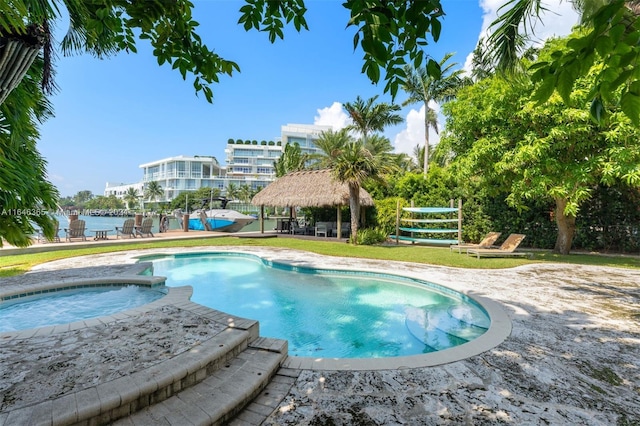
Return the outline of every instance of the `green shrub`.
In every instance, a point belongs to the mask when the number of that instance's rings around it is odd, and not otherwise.
[[[359,228],[357,236],[358,244],[363,245],[374,245],[384,243],[387,239],[387,233],[384,229],[380,228],[365,228],[360,230]]]

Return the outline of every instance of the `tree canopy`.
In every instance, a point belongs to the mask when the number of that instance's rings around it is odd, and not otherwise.
[[[595,62],[601,64],[589,87],[590,113],[597,122],[607,114],[607,106],[620,107],[625,115],[630,118],[634,125],[640,127],[640,76],[637,65],[640,54],[640,3],[636,0],[569,0],[582,15],[581,31],[574,33],[570,42],[544,60],[534,64],[532,78],[538,85],[535,99],[541,103],[550,98],[555,91],[560,94],[566,104],[570,104],[572,91],[578,80],[590,73]],[[534,32],[535,22],[545,10],[542,0],[508,0],[501,9],[502,13],[492,26],[494,31],[488,41],[488,55],[492,63],[500,69],[512,69],[518,64],[519,53],[525,48],[528,35]]]
[[[483,182],[486,188],[492,188],[494,195],[503,190],[508,193],[507,201],[513,206],[522,206],[523,199],[547,199],[554,207],[554,213],[559,232],[555,250],[564,254],[569,252],[575,229],[575,219],[581,207],[590,197],[595,185],[621,182],[634,187],[640,186],[640,147],[638,143],[640,132],[619,109],[611,109],[608,119],[599,124],[590,119],[590,88],[605,65],[598,62],[586,76],[577,80],[570,94],[571,103],[567,104],[561,95],[553,94],[543,105],[537,102],[532,81],[525,76],[507,81],[500,74],[487,78],[460,92],[457,99],[442,108],[447,116],[447,132],[440,143],[454,153],[453,166],[462,179],[471,179]],[[552,40],[540,53],[542,62],[573,39]]]

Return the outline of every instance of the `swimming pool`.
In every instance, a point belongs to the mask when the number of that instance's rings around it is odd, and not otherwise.
[[[8,332],[69,323],[112,314],[147,304],[165,296],[166,292],[158,288],[146,288],[135,285],[119,286],[105,285],[92,285],[87,287],[75,286],[68,288],[62,287],[44,291],[37,291],[38,294],[10,297],[5,298],[0,305],[0,332]]]
[[[264,260],[254,255],[231,253],[202,253],[144,257],[140,260],[153,262],[155,275],[166,276],[166,286],[191,286],[195,289],[191,301],[231,314],[260,321],[260,335],[288,339],[290,355],[306,357],[367,358],[391,357],[429,353],[451,348],[468,342],[485,333],[490,325],[489,316],[481,306],[463,294],[428,282],[387,274],[316,269],[299,267]]]

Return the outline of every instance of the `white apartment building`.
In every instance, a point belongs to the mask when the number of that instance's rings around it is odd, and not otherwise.
[[[317,148],[315,142],[323,131],[327,131],[333,128],[329,126],[300,124],[288,124],[281,127],[281,135],[282,145],[298,143],[303,154],[313,154],[317,152]]]
[[[154,181],[159,183],[164,191],[164,197],[157,201],[169,201],[182,192],[187,191],[193,191],[202,187],[224,189],[224,177],[225,171],[216,158],[211,156],[185,156],[181,155],[176,157],[172,157],[143,164],[139,166],[143,171],[142,185]]]
[[[107,182],[105,187],[104,196],[108,197],[112,195],[123,200],[129,188],[134,188],[139,194],[143,194],[143,183],[141,182],[128,184],[120,183],[113,183]]]
[[[275,179],[275,170],[274,163],[282,154],[283,147],[281,142],[265,141],[235,141],[229,140],[225,150],[226,158],[226,182],[224,189],[232,182],[235,186],[248,185],[254,190],[265,187]]]
[[[216,158],[211,156],[176,156],[146,163],[139,166],[143,171],[142,181],[138,183],[113,185],[107,183],[104,196],[113,195],[123,199],[128,187],[135,187],[141,195],[147,182],[157,181],[164,191],[164,197],[156,201],[170,201],[183,191],[194,191],[202,187],[218,188],[224,196],[229,183],[237,187],[248,185],[253,190],[264,188],[276,178],[274,163],[282,155],[283,147],[289,143],[298,143],[303,153],[313,154],[317,151],[315,143],[322,131],[329,130],[331,126],[324,126],[297,124],[288,124],[281,127],[281,141],[257,141],[229,140],[225,149],[226,166],[221,166]]]

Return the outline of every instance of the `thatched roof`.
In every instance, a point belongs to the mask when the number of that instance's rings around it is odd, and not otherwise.
[[[343,205],[349,205],[349,194],[348,185],[334,180],[330,170],[311,170],[290,173],[277,179],[253,197],[252,204],[276,207],[325,207]],[[373,200],[366,190],[360,187],[360,205],[365,206],[373,206]]]

